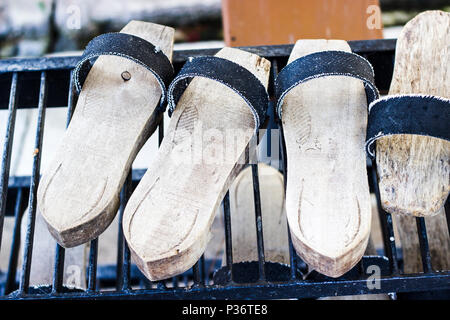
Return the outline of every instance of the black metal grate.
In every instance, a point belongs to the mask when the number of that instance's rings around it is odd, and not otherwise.
[[[97,265],[98,239],[91,241],[87,274],[87,291],[73,290],[63,287],[63,277],[65,249],[56,244],[56,250],[52,285],[48,287],[34,288],[29,285],[36,212],[36,193],[39,180],[42,143],[46,107],[68,106],[67,125],[70,120],[76,101],[70,72],[80,57],[56,57],[50,58],[0,60],[0,109],[8,109],[8,116],[0,177],[0,246],[5,215],[14,216],[15,221],[8,268],[6,273],[0,273],[0,299],[91,299],[95,298],[164,299],[209,299],[216,298],[245,299],[249,298],[260,299],[314,298],[327,296],[384,293],[396,293],[450,289],[450,270],[433,270],[424,218],[417,218],[417,227],[424,273],[404,275],[401,271],[401,260],[396,246],[391,215],[380,209],[379,214],[384,243],[384,252],[379,256],[364,257],[355,268],[339,279],[331,279],[318,274],[306,276],[306,264],[296,255],[289,237],[290,267],[265,262],[257,165],[252,163],[252,170],[257,238],[258,262],[245,265],[233,264],[229,194],[226,194],[222,203],[224,213],[226,265],[214,276],[217,283],[213,282],[211,270],[216,270],[221,266],[202,257],[191,270],[172,279],[155,283],[149,282],[130,261],[130,253],[121,231],[121,219],[125,205],[134,187],[144,174],[144,170],[134,170],[129,173],[120,196],[117,263],[113,266]],[[34,108],[37,104],[38,114],[32,172],[31,177],[9,177],[16,112],[18,108]],[[367,58],[374,66],[377,85],[381,92],[387,92],[392,75],[396,40],[371,40],[367,41],[353,41],[349,43],[353,51]],[[286,63],[293,45],[274,46],[249,47],[244,49],[269,59],[272,63],[269,92],[273,97],[273,78]],[[375,264],[382,265],[381,290],[368,290],[364,266]],[[189,56],[214,55],[218,49],[174,51],[174,65],[177,72]],[[28,219],[21,272],[17,272],[20,241],[20,225],[23,218]],[[376,194],[379,208],[380,202],[375,164],[371,163],[368,168],[371,191]],[[163,137],[164,124],[160,123],[158,132],[160,144]],[[450,221],[450,208],[448,200],[445,207],[448,224]],[[281,269],[282,277],[273,281],[273,274]],[[269,129],[278,127],[272,114]],[[22,217],[23,212],[28,205],[27,217]],[[285,168],[281,160],[281,171]]]

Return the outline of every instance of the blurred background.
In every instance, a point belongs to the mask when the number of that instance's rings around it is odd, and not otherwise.
[[[176,48],[219,47],[225,44],[237,46],[292,43],[299,38],[340,38],[348,40],[356,40],[382,38],[395,38],[398,34],[400,27],[419,12],[428,9],[450,10],[450,0],[244,0],[95,0],[0,0],[0,57],[25,56],[37,56],[52,53],[82,50],[89,40],[102,33],[120,30],[129,20],[136,19],[168,25],[176,28]]]

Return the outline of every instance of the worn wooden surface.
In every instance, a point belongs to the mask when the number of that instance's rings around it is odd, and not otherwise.
[[[313,268],[319,272],[332,277],[340,276],[352,268],[361,258],[366,247],[370,233],[371,211],[364,145],[367,117],[367,107],[366,96],[362,82],[356,79],[335,76],[315,79],[294,88],[286,97],[283,109],[283,124],[287,153],[287,183],[286,206],[288,219],[294,246],[301,257]],[[288,62],[317,51],[332,50],[350,51],[348,44],[340,40],[301,40],[296,43]]]
[[[97,60],[88,75],[80,94],[72,120],[51,163],[42,176],[38,191],[38,204],[52,234],[62,246],[71,247],[81,244],[97,237],[105,230],[116,214],[119,202],[119,192],[137,153],[157,125],[160,115],[155,111],[161,95],[161,89],[155,77],[145,68],[127,59],[115,56],[101,56]],[[172,28],[145,22],[131,21],[121,32],[129,33],[140,37],[158,46],[171,60],[174,32]],[[125,82],[120,75],[127,70],[131,75],[131,79]]]
[[[231,183],[238,173],[243,164],[237,164],[250,141],[255,127],[253,114],[240,96],[227,87],[213,80],[202,78],[194,78],[182,96],[173,115],[163,142],[154,163],[149,168],[129,200],[124,214],[123,229],[135,262],[143,273],[151,280],[164,279],[183,272],[192,267],[204,251],[210,236],[210,229],[218,206]],[[224,48],[216,56],[230,60],[241,65],[251,71],[267,88],[270,68],[270,62],[255,55],[238,49]]]
[[[283,176],[277,169],[262,163],[261,162],[258,166],[261,201],[261,209],[263,229],[264,247],[265,260],[271,262],[278,263],[289,264],[289,245],[288,240]],[[252,171],[252,167],[247,167],[238,175],[229,190],[230,198],[230,207],[232,238],[233,258],[233,263],[252,261],[258,261],[257,242],[254,201]],[[226,262],[225,255],[222,261],[223,266]]]
[[[450,143],[436,138],[408,135],[381,138],[377,143],[377,161],[381,199],[385,210],[392,213],[398,224],[398,231],[402,246],[405,272],[423,272],[415,218],[411,216],[427,216],[425,220],[427,228],[433,268],[437,270],[448,270],[450,266],[450,242],[445,215],[442,208],[450,189]],[[389,94],[427,94],[450,98],[450,53],[449,49],[450,37],[450,13],[439,11],[429,11],[419,15],[407,24],[398,39],[394,73]]]

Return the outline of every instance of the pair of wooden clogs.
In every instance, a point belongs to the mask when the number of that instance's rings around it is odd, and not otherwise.
[[[97,237],[110,225],[118,209],[120,191],[137,153],[158,125],[164,112],[163,103],[168,101],[172,119],[156,157],[127,203],[123,219],[123,231],[135,263],[150,280],[164,279],[185,271],[197,261],[205,250],[216,210],[232,182],[251,155],[251,143],[255,132],[264,122],[270,62],[258,56],[239,49],[224,48],[214,57],[194,58],[187,62],[174,81],[169,67],[172,54],[174,29],[153,24],[132,21],[119,34],[102,36],[89,45],[76,71],[76,75],[86,75],[70,125],[50,165],[42,176],[38,190],[38,206],[52,235],[63,247],[74,247]],[[378,96],[365,61],[356,57],[353,66],[342,62],[354,58],[347,43],[339,40],[301,40],[296,43],[287,66],[303,58],[314,69],[315,54],[332,53],[333,61],[317,64],[318,69],[328,66],[333,71],[338,65],[352,73],[317,73],[281,91],[279,106],[287,159],[286,211],[294,247],[305,261],[319,272],[335,277],[342,275],[359,261],[366,247],[370,231],[371,211],[366,169],[365,145],[369,95]],[[449,142],[442,139],[413,135],[377,136],[376,152],[381,196],[386,209],[391,212],[422,216],[435,214],[442,206],[449,192]],[[450,14],[441,12],[429,12],[418,17],[406,27],[398,41],[395,71],[390,94],[427,94],[448,98],[448,30]],[[86,69],[89,61],[98,56],[94,65]],[[371,79],[360,77],[365,71]]]

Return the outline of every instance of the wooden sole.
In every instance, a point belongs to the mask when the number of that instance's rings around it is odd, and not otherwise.
[[[38,190],[38,205],[51,233],[59,243],[66,248],[76,246],[98,237],[107,227],[113,219],[118,209],[120,191],[133,161],[141,147],[156,128],[161,118],[161,113],[155,111],[161,96],[161,89],[154,75],[144,67],[124,58],[116,56],[100,56],[88,74],[81,92],[70,124],[56,152],[50,165],[42,176]],[[132,34],[142,38],[160,47],[170,60],[172,56],[174,29],[151,23],[132,21],[120,31]],[[132,75],[130,80],[124,81],[121,75],[126,70]]]
[[[255,124],[253,115],[243,99],[232,90],[218,82],[205,78],[195,77],[182,96],[175,110],[155,162],[149,168],[129,200],[124,214],[123,231],[131,251],[133,259],[143,273],[151,280],[161,280],[183,272],[193,266],[203,253],[210,238],[210,230],[217,208],[230,185],[244,164],[241,159],[253,135]],[[248,69],[267,87],[269,75],[270,62],[255,55],[238,49],[224,48],[216,56],[230,60]]]
[[[413,216],[425,218],[433,267],[437,270],[448,270],[450,266],[450,244],[447,224],[443,208],[450,190],[450,142],[436,138],[411,135],[400,135],[380,138],[376,144],[376,158],[378,171],[380,192],[383,208],[395,216],[402,245],[405,273],[423,272],[415,218]],[[450,98],[449,76],[450,72],[450,13],[439,11],[429,11],[418,15],[405,26],[397,41],[394,73],[389,94],[418,94],[433,95]]]
[[[264,248],[265,260],[269,262],[289,264],[289,250],[285,204],[284,184],[282,174],[274,168],[265,164],[261,163],[258,166],[259,181],[261,200],[261,211],[263,228]],[[229,190],[233,256],[233,263],[254,261],[258,261],[254,198],[253,191],[252,167],[247,167],[239,173]],[[225,265],[225,258],[222,258],[222,264]]]
[[[363,84],[359,79],[333,76],[314,79],[296,87],[287,94],[283,107],[283,116],[282,120],[287,158],[286,210],[293,243],[297,252],[310,267],[321,273],[331,277],[339,277],[351,269],[362,257],[369,239],[371,220],[371,207],[364,148],[367,118],[367,102]],[[316,52],[330,50],[351,51],[347,42],[340,40],[301,40],[296,43],[289,59],[289,63],[300,57]]]

